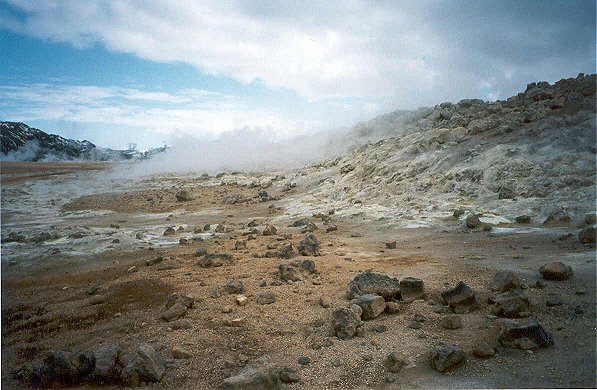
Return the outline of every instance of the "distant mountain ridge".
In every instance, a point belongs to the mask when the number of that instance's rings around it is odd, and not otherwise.
[[[34,128],[20,122],[0,122],[0,136],[1,152],[0,159],[18,161],[46,161],[50,160],[59,161],[85,160],[96,161],[113,161],[150,158],[153,154],[165,151],[166,147],[152,149],[148,151],[126,150],[115,150],[107,148],[101,148],[86,140],[81,141],[69,139]]]

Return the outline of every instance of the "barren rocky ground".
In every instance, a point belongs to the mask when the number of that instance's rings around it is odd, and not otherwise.
[[[595,387],[595,206],[594,75],[554,85],[532,85],[517,100],[494,103],[458,103],[467,109],[444,105],[408,117],[393,137],[384,136],[343,156],[308,168],[275,172],[174,175],[125,180],[111,180],[109,171],[78,172],[44,180],[2,184],[2,385],[6,388],[38,387],[146,386],[164,388],[288,388],[295,389]],[[494,117],[483,116],[487,110],[510,110]],[[364,125],[374,134],[380,119]],[[550,134],[541,137],[532,130],[541,127]],[[432,140],[450,133],[461,138]]]

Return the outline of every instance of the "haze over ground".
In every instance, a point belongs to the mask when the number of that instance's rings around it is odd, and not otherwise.
[[[359,1],[323,4],[316,2],[296,4],[272,2],[248,3],[207,1],[195,4],[172,1],[127,1],[73,2],[10,0],[0,3],[0,30],[3,54],[0,60],[0,116],[3,120],[18,121],[73,139],[87,139],[98,145],[122,149],[134,142],[140,149],[183,141],[188,147],[191,137],[205,143],[228,131],[225,142],[239,144],[249,138],[258,140],[253,149],[259,152],[246,158],[250,160],[262,155],[261,141],[284,141],[298,135],[345,127],[385,112],[475,97],[491,100],[506,98],[521,90],[527,82],[558,79],[595,71],[595,9],[592,1],[528,2],[432,2],[371,3]]]

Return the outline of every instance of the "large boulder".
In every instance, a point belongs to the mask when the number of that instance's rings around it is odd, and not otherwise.
[[[539,271],[544,279],[561,281],[569,279],[573,274],[572,268],[569,266],[561,262],[557,262],[553,262],[547,263],[540,268]]]
[[[332,314],[332,327],[335,334],[339,339],[345,340],[353,338],[357,333],[358,328],[362,326],[361,315],[362,311],[359,309],[355,309],[354,305],[349,308],[345,307],[336,309]]]
[[[392,278],[386,275],[369,272],[369,271],[358,274],[351,283],[352,284],[357,287],[358,291],[364,294],[374,294],[382,296],[384,299],[389,300],[393,299],[397,300],[401,299],[401,288],[399,280],[396,278]]]
[[[440,372],[446,372],[452,370],[466,361],[465,351],[457,345],[450,345],[441,343],[431,348],[430,359],[432,368],[433,368]]]
[[[552,336],[545,330],[539,322],[535,320],[532,320],[525,323],[519,323],[512,321],[506,322],[499,337],[499,342],[503,345],[507,347],[523,349],[529,349],[544,348],[550,346],[553,342]]]
[[[121,372],[120,377],[124,384],[135,387],[145,383],[159,382],[165,373],[165,365],[157,351],[148,344],[142,344],[138,349],[135,354],[128,362]]]
[[[297,249],[300,254],[304,256],[319,256],[320,254],[319,252],[320,244],[316,236],[312,233],[307,233],[304,239],[300,241],[299,245],[298,245]]]
[[[361,318],[364,320],[368,320],[373,319],[380,315],[385,309],[386,305],[384,298],[378,295],[372,294],[363,294],[351,302],[357,305],[362,308],[362,313]]]
[[[441,293],[441,295],[446,304],[447,304],[452,308],[455,313],[465,313],[475,309],[477,305],[476,298],[475,294],[471,288],[463,282],[461,280],[453,289],[447,290]]]

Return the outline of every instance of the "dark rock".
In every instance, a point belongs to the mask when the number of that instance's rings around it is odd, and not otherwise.
[[[229,294],[243,294],[245,290],[243,282],[240,280],[229,280],[225,285],[220,288],[222,292],[222,293]]]
[[[407,301],[412,301],[424,298],[424,284],[423,280],[416,278],[408,277],[401,280],[399,284],[400,286],[400,292],[402,300]]]
[[[164,231],[163,235],[165,236],[169,236],[177,234],[176,233],[175,229],[171,227],[169,227]]]
[[[272,236],[277,234],[277,228],[273,225],[267,225],[264,229],[262,234],[264,235],[262,236]]]
[[[120,347],[116,345],[108,344],[97,349],[94,353],[95,364],[92,376],[92,379],[100,383],[113,383],[119,378],[122,368],[119,361],[119,355],[121,351]]]
[[[440,344],[432,348],[431,353],[431,367],[440,372],[446,372],[455,368],[466,361],[465,351],[457,345]]]
[[[392,301],[388,302],[387,301],[385,311],[389,314],[396,314],[400,312],[400,304],[396,302]]]
[[[191,329],[192,326],[191,325],[190,321],[186,319],[180,319],[176,321],[175,321],[170,324],[170,326],[173,330],[186,329]]]
[[[282,367],[279,371],[279,376],[280,380],[284,383],[295,383],[300,381],[300,377],[298,373],[298,370],[294,368],[289,366],[284,366],[286,367]]]
[[[352,307],[348,308],[347,307],[335,309],[332,315],[332,327],[335,334],[339,339],[346,340],[351,339],[357,335],[357,330],[362,326],[361,315],[361,309],[355,311]]]
[[[357,286],[359,291],[364,294],[376,294],[382,296],[385,300],[397,299],[401,299],[401,294],[400,283],[398,279],[389,277],[390,276],[369,272],[368,271],[358,274],[351,283]]]
[[[262,305],[271,304],[275,302],[276,300],[276,296],[271,292],[261,292],[257,295],[256,302],[256,303]]]
[[[537,320],[532,320],[525,323],[520,324],[513,321],[508,321],[505,325],[499,337],[499,342],[504,346],[513,348],[526,349],[543,348],[547,347],[553,343],[552,337],[542,326]]]
[[[280,276],[280,279],[286,282],[291,281],[297,281],[301,280],[301,279],[298,273],[295,268],[289,265],[285,264],[281,264],[278,268]]]
[[[400,354],[396,352],[391,352],[384,360],[383,365],[388,372],[394,373],[398,373],[406,364],[405,360]]]
[[[306,273],[312,274],[316,273],[316,266],[314,261],[309,259],[306,259],[302,261],[300,267],[301,271],[308,272]]]
[[[186,190],[182,190],[182,191],[177,192],[175,196],[178,202],[189,201],[193,200],[190,195]]]
[[[381,296],[373,294],[363,294],[357,298],[352,302],[361,307],[362,311],[362,316],[360,317],[364,320],[370,320],[375,318],[381,314],[385,309],[386,304],[384,299]]]
[[[359,288],[357,284],[353,282],[350,282],[347,288],[347,298],[350,300],[354,299],[358,297],[364,293],[359,289]]]
[[[138,349],[135,355],[122,370],[120,376],[121,379],[126,385],[135,387],[139,386],[143,383],[159,382],[165,373],[165,366],[159,354],[148,344],[142,344]]]
[[[555,216],[551,215],[550,215],[544,220],[543,225],[552,225],[557,223],[557,220]]]
[[[397,243],[396,241],[391,241],[393,242],[387,242],[385,243],[385,247],[388,249],[396,249]]]
[[[530,224],[531,222],[531,217],[527,215],[520,215],[515,218],[515,222],[519,224]]]
[[[162,256],[161,256],[154,257],[156,258],[146,260],[145,262],[147,266],[151,266],[162,262],[164,260]]]
[[[420,329],[422,327],[422,323],[414,320],[409,323],[408,328],[415,329]]]
[[[473,356],[484,359],[485,358],[489,358],[495,356],[495,348],[486,343],[479,343],[473,347],[472,352]]]
[[[330,225],[326,227],[326,231],[327,233],[335,231],[339,230],[338,229],[336,225]]]
[[[224,380],[220,388],[223,390],[276,390],[280,389],[280,378],[278,369],[273,365],[269,364],[266,360],[262,359],[254,364],[245,366],[239,373]]]
[[[183,316],[187,312],[188,308],[186,306],[179,302],[177,302],[161,314],[161,317],[163,320],[168,322],[177,320],[178,319]]]
[[[319,250],[320,244],[316,236],[312,233],[308,233],[303,240],[301,240],[299,244],[297,249],[300,254],[304,256],[320,256]]]
[[[453,330],[458,329],[462,327],[462,318],[458,315],[447,315],[443,317],[442,317],[440,322],[442,327],[446,329]]]
[[[80,383],[93,372],[95,361],[93,355],[84,353],[50,350],[46,354],[42,363],[34,368],[30,374],[29,379],[33,385],[41,387],[50,387],[56,384],[61,385],[75,385]]]
[[[511,290],[499,295],[495,299],[495,306],[493,312],[496,315],[501,317],[514,318],[528,315],[529,311],[529,300],[523,292],[519,290]]]
[[[302,218],[298,220],[293,222],[290,226],[291,227],[302,227],[308,225],[310,222],[308,218]]]
[[[456,219],[458,219],[463,215],[465,214],[465,210],[463,209],[455,209],[453,213],[453,217]]]
[[[247,246],[246,241],[236,241],[235,244],[234,249],[236,250],[240,250],[247,249]]]
[[[205,256],[207,254],[207,250],[203,248],[197,248],[194,254],[197,257]]]
[[[285,243],[278,251],[276,256],[279,258],[284,259],[288,259],[292,258],[296,256],[293,245],[290,243]]]
[[[498,198],[501,199],[514,199],[516,196],[515,191],[510,188],[506,187],[501,187],[499,190],[498,194]]]
[[[478,227],[481,223],[480,219],[479,219],[478,215],[474,214],[470,214],[466,217],[465,222],[466,227],[470,228],[471,229]]]
[[[573,274],[572,268],[569,266],[561,262],[557,262],[553,262],[547,263],[540,268],[539,271],[544,279],[561,281],[569,279]]]
[[[464,282],[460,281],[455,288],[442,292],[441,295],[444,301],[457,313],[464,313],[469,311],[475,309],[477,304],[475,295],[472,289],[467,285]]]
[[[590,225],[595,225],[597,222],[597,215],[594,213],[590,213],[592,214],[586,214],[585,217],[585,224]]]
[[[308,365],[311,361],[309,357],[302,356],[298,358],[298,363],[301,365]]]
[[[590,226],[582,229],[579,233],[579,238],[580,242],[584,244],[591,243],[595,243],[596,241],[596,233],[597,235],[596,229],[594,226]]]
[[[500,292],[503,292],[514,289],[520,289],[522,285],[521,281],[516,274],[510,271],[499,271],[494,275],[491,286],[492,290]]]
[[[205,255],[200,259],[199,264],[203,268],[224,266],[222,265],[226,264],[231,264],[235,261],[232,255],[224,253],[218,253],[216,254],[209,254]]]

